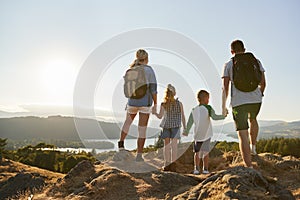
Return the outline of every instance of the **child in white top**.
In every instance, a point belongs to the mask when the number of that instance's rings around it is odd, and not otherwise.
[[[200,164],[200,156],[203,161],[203,169],[202,173],[207,174],[209,173],[208,168],[208,164],[210,141],[213,134],[211,122],[210,117],[214,120],[222,120],[227,116],[221,115],[216,115],[214,110],[209,104],[208,106],[209,100],[209,93],[204,90],[200,90],[197,95],[197,98],[200,104],[193,108],[188,120],[187,127],[183,134],[187,136],[189,132],[193,124],[194,124],[194,162],[194,174],[199,174]]]

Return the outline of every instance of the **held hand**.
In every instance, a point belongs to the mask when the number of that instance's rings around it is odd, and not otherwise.
[[[152,107],[152,114],[157,114],[157,104],[153,104],[155,105]]]
[[[186,129],[184,129],[182,135],[184,136],[188,136],[188,131],[187,133]]]
[[[222,107],[222,115],[226,117],[228,114],[228,110],[225,106],[223,109]]]

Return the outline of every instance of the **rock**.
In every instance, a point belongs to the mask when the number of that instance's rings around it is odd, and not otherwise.
[[[44,179],[39,176],[37,177],[29,173],[20,173],[10,178],[6,181],[1,184],[2,185],[0,191],[0,199],[6,199],[6,198],[14,196],[14,195],[22,193],[29,190],[32,192],[36,189],[40,189],[45,186],[45,182]]]
[[[101,161],[98,161],[94,162],[94,165],[101,165],[102,164]]]
[[[116,152],[114,156],[113,157],[113,161],[117,161],[115,162],[122,161],[133,161],[135,158],[131,152],[125,150],[121,150],[123,151]]]
[[[70,191],[76,190],[77,189],[83,186],[85,182],[90,180],[93,175],[95,174],[95,170],[93,165],[90,161],[86,160],[83,160],[70,170],[68,174],[64,177],[62,184],[63,187]]]
[[[277,162],[275,165],[275,167],[285,170],[295,169],[299,169],[300,167],[300,161],[290,160],[282,160],[284,161]]]
[[[84,160],[82,161],[75,166],[75,167],[70,170],[68,174],[63,178],[66,179],[71,179],[77,176],[79,176],[83,173],[91,172],[92,170],[94,173],[94,167],[91,162],[87,160]]]
[[[177,196],[173,199],[195,199],[195,195],[199,199],[264,199],[295,199],[291,193],[291,192],[285,189],[277,182],[272,181],[270,182],[259,172],[254,169],[239,166],[220,171],[212,175],[193,188],[189,191]],[[183,196],[188,196],[187,198],[183,198]]]
[[[258,154],[266,160],[273,161],[282,161],[283,159],[281,156],[269,153],[261,153],[263,154]]]

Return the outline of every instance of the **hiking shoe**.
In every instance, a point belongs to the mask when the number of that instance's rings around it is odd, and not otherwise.
[[[207,170],[204,170],[203,169],[202,174],[208,174],[211,173]]]
[[[199,170],[194,170],[193,173],[195,175],[199,175],[200,174]]]
[[[118,149],[120,150],[124,150],[125,149],[124,146],[124,141],[118,141]]]
[[[143,155],[138,153],[136,156],[136,162],[144,162],[144,160],[142,156]]]

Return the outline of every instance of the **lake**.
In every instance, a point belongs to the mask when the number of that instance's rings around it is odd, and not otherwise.
[[[110,151],[117,151],[118,149],[118,143],[119,139],[90,139],[85,141],[90,142],[95,142],[104,141],[111,142],[114,144],[114,148],[108,149],[95,149],[96,153],[100,153]],[[221,141],[234,142],[238,142],[238,139],[230,137],[225,134],[221,133],[217,133],[213,136],[211,141]],[[91,152],[93,148],[57,148],[56,150],[64,152],[70,151],[68,152],[75,152],[77,153],[83,151],[87,152]],[[128,150],[132,150],[136,149],[137,145],[137,139],[126,139],[125,142],[125,148]],[[182,143],[191,142],[193,141],[193,134],[189,134],[187,137],[183,136],[182,135],[181,141]],[[145,144],[145,148],[146,147],[150,145],[154,145],[157,140],[157,138],[146,138]]]

